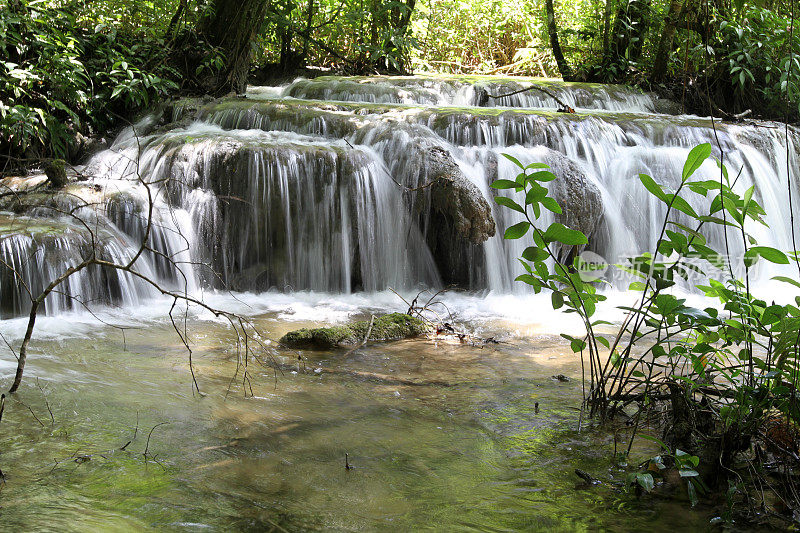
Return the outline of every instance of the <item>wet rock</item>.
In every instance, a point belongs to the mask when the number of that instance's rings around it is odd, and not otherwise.
[[[490,206],[476,186],[469,181],[447,151],[436,146],[427,153],[428,175],[432,177],[433,184],[430,191],[431,213],[426,239],[439,269],[446,283],[466,288],[482,285],[482,280],[478,278],[484,273],[474,266],[482,264],[483,250],[481,244],[496,233],[496,228]]]
[[[563,155],[559,154],[549,161],[552,170],[560,178],[550,183],[550,195],[561,205],[563,213],[556,216],[556,220],[566,226],[580,231],[589,237],[597,230],[603,214],[603,207],[601,193],[599,189],[586,175],[580,166]]]
[[[75,134],[73,161],[83,161],[88,159],[92,156],[101,151],[108,148],[108,142],[106,138],[98,135],[92,135],[86,136],[80,133]]]
[[[180,116],[189,116],[207,121],[227,129],[260,129],[266,131],[276,130],[324,136],[330,138],[344,138],[354,134],[363,123],[361,119],[356,119],[356,115],[367,115],[378,111],[368,104],[361,104],[363,113],[359,113],[353,104],[349,106],[326,103],[309,103],[301,101],[290,101],[284,100],[279,102],[261,101],[244,98],[223,98],[201,105],[195,115],[184,113]]]
[[[304,328],[287,333],[280,340],[281,344],[294,348],[329,349],[342,346],[355,345],[363,342],[369,331],[369,341],[391,341],[414,337],[425,334],[430,330],[430,326],[420,318],[400,313],[393,313],[375,318],[370,332],[370,321],[360,321],[345,325],[312,329]]]
[[[427,155],[428,175],[432,182],[431,191],[431,205],[433,210],[439,214],[448,222],[455,237],[477,244],[482,243],[495,234],[495,223],[491,215],[491,208],[478,188],[468,180],[451,156],[445,149],[438,147],[431,147]]]
[[[53,159],[55,160],[48,161],[45,166],[44,171],[48,179],[48,183],[50,187],[59,189],[65,186],[68,182],[66,170],[66,162],[61,159]]]
[[[683,114],[683,107],[680,103],[668,98],[658,97],[654,97],[653,102],[656,113],[671,115],[675,116]]]
[[[2,214],[0,218],[0,263],[8,267],[0,269],[0,319],[22,316],[30,312],[31,298],[40,295],[52,280],[63,274],[68,266],[75,265],[93,255],[102,260],[118,263],[130,260],[125,240],[114,228],[100,221],[90,230],[79,223],[57,216],[48,218],[8,215]],[[155,290],[143,283],[136,285],[134,275],[115,269],[107,269],[94,264],[73,273],[68,282],[62,284],[45,299],[42,314],[55,314],[73,309],[81,309],[85,303],[100,304],[120,304],[135,299],[155,296]]]
[[[481,244],[495,234],[496,230],[491,208],[479,189],[467,178],[446,147],[446,143],[428,128],[419,124],[402,121],[387,120],[371,128],[361,128],[353,138],[354,142],[369,145],[382,155],[394,180],[403,188],[407,208],[421,229],[445,284],[468,288],[481,285],[472,283],[480,273],[469,265],[480,264],[483,252]]]

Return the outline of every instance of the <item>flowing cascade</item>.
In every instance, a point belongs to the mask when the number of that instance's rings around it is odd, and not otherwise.
[[[96,199],[80,209],[110,236],[94,242],[55,210],[56,199],[20,215],[3,214],[9,227],[50,226],[47,232],[25,228],[3,233],[0,243],[2,258],[34,292],[61,269],[94,252],[124,263],[146,235],[148,248],[137,261],[137,267],[161,283],[193,294],[205,287],[240,291],[307,290],[341,293],[455,285],[471,290],[524,291],[514,280],[521,270],[516,259],[532,239],[503,240],[503,230],[521,220],[517,214],[495,205],[494,179],[513,179],[518,169],[503,154],[511,155],[523,163],[547,163],[559,178],[549,186],[565,213],[551,217],[590,236],[587,249],[614,264],[653,248],[666,207],[648,195],[636,176],[646,172],[662,185],[674,186],[691,146],[710,141],[743,190],[753,184],[757,200],[767,207],[769,228],[752,228],[760,243],[787,250],[792,247],[786,187],[790,176],[800,176],[800,136],[793,128],[787,141],[782,130],[762,123],[730,124],[696,116],[658,114],[659,102],[647,94],[623,87],[520,79],[450,77],[356,78],[323,77],[312,80],[301,79],[281,88],[252,88],[248,98],[180,101],[122,133],[110,149],[96,155],[83,171],[91,178],[68,186],[71,196]],[[153,296],[153,287],[129,274],[89,270],[47,303],[48,314],[70,308],[70,295],[117,305],[133,305]],[[0,281],[0,306],[6,315],[25,313],[23,287],[5,271]],[[711,160],[698,171],[697,178],[718,180],[721,172]],[[705,236],[717,249],[726,249],[725,237],[718,229]],[[737,240],[726,248],[733,263],[740,261],[743,250]],[[764,281],[781,270],[772,264],[757,275]],[[563,249],[559,252],[565,261],[585,250]],[[575,113],[556,112],[562,102],[576,109]],[[153,224],[147,225],[148,205],[153,204]],[[800,188],[795,180],[793,194],[800,199]]]

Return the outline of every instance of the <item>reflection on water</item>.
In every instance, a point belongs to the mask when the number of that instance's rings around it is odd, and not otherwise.
[[[7,476],[0,498],[2,525],[9,530],[105,531],[154,530],[196,531],[215,530],[291,531],[324,530],[464,530],[468,531],[640,529],[666,523],[671,529],[701,527],[709,522],[705,512],[687,512],[684,504],[663,504],[648,498],[638,501],[608,485],[576,489],[575,467],[605,479],[622,479],[625,474],[608,470],[613,437],[596,429],[577,431],[581,390],[579,378],[565,383],[550,378],[554,373],[580,378],[580,363],[558,336],[503,336],[500,322],[482,322],[482,331],[506,342],[476,346],[424,339],[369,346],[353,351],[297,352],[273,348],[280,371],[250,365],[253,396],[245,395],[240,376],[232,383],[237,356],[233,333],[217,322],[191,320],[195,367],[203,395],[193,394],[186,355],[174,332],[161,322],[123,331],[95,324],[93,333],[72,339],[60,336],[37,342],[21,392],[8,401],[1,429],[0,467]],[[273,311],[255,319],[266,336],[274,339],[306,322],[289,322]],[[345,470],[345,453],[355,469]]]

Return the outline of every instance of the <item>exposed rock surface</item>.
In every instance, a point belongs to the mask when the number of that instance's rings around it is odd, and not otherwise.
[[[680,103],[668,98],[657,97],[653,99],[654,106],[657,113],[672,115],[676,116],[683,114],[683,107]]]
[[[562,154],[553,151],[544,162],[550,165],[551,170],[559,177],[549,185],[550,194],[562,207],[563,213],[556,216],[556,220],[566,226],[580,231],[588,237],[592,236],[598,228],[603,214],[603,204],[600,190],[586,175],[583,169],[577,164]]]
[[[466,288],[470,286],[470,277],[474,274],[469,267],[482,252],[481,244],[494,235],[496,230],[491,208],[481,192],[465,175],[448,150],[445,143],[429,129],[419,124],[390,119],[371,129],[362,128],[354,138],[355,142],[368,145],[382,154],[394,179],[405,191],[406,206],[419,225],[445,284],[455,284]]]
[[[66,170],[66,162],[61,159],[55,159],[47,162],[44,168],[45,175],[47,176],[49,185],[54,188],[58,189],[64,187],[68,182]]]
[[[455,236],[474,244],[482,243],[495,234],[495,223],[491,215],[491,208],[478,188],[468,180],[451,156],[444,148],[432,147],[427,152],[427,173],[432,183],[431,190],[431,203],[433,210],[447,222]]]
[[[400,313],[393,313],[375,318],[370,331],[370,321],[360,321],[345,325],[312,329],[304,328],[290,332],[283,336],[280,341],[283,345],[294,348],[329,349],[341,346],[354,345],[363,342],[369,331],[369,341],[390,341],[413,337],[425,334],[430,330],[429,325],[420,318]]]

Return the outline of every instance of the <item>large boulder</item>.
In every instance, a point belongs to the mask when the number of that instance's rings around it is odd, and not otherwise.
[[[601,192],[597,186],[589,179],[582,168],[576,163],[560,153],[552,151],[543,162],[549,165],[554,174],[559,178],[550,183],[549,188],[550,194],[559,204],[562,208],[562,214],[556,216],[556,220],[566,226],[580,231],[590,238],[597,230],[601,221],[603,213],[603,206]]]
[[[495,234],[496,229],[491,207],[477,186],[469,180],[448,150],[444,141],[424,125],[389,119],[370,128],[362,128],[354,138],[355,142],[368,145],[380,153],[396,183],[403,188],[407,207],[421,229],[444,283],[468,288],[474,284],[474,272],[469,265],[479,264],[483,252],[481,244]]]
[[[463,173],[448,151],[440,147],[434,146],[429,149],[425,155],[428,177],[431,183],[431,207],[435,214],[441,217],[449,227],[451,235],[472,244],[480,244],[495,234],[496,228],[491,213],[491,208],[481,192]]]

